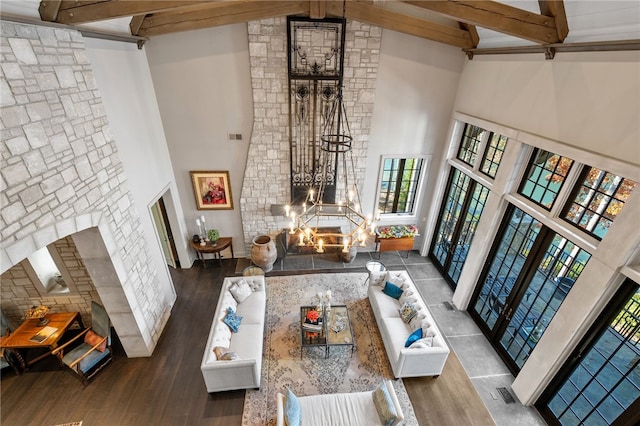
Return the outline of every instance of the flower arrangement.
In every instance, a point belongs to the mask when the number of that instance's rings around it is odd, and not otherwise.
[[[209,229],[207,233],[207,235],[208,239],[212,242],[214,242],[218,240],[220,235],[218,230],[216,229]]]
[[[414,237],[418,235],[418,228],[414,225],[392,225],[392,226],[379,227],[377,232],[379,238],[397,238]]]
[[[311,310],[307,313],[306,318],[306,319],[310,321],[311,323],[315,323],[318,321],[319,315],[318,311],[314,310]]]

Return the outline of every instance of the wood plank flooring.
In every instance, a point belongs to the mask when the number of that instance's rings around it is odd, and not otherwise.
[[[191,269],[171,270],[178,297],[170,319],[152,357],[128,359],[116,343],[116,361],[106,368],[86,387],[71,373],[61,370],[53,360],[37,364],[34,369],[18,377],[9,368],[3,369],[0,385],[0,425],[51,425],[83,420],[83,426],[195,425],[230,426],[241,424],[244,396],[244,390],[207,394],[201,374],[200,365],[206,340],[224,276],[234,275],[236,260],[224,259],[221,266],[215,261],[210,261],[205,269],[199,261]],[[441,376],[437,379],[419,378],[404,380],[421,425],[493,425],[493,421],[453,352]]]

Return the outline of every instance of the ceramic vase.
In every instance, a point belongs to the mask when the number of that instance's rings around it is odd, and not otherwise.
[[[266,272],[271,271],[277,258],[277,249],[274,241],[269,235],[259,235],[253,239],[251,250],[251,259],[254,264],[261,267]]]

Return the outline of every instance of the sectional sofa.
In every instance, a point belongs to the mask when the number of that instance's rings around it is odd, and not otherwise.
[[[376,319],[393,372],[395,378],[407,377],[439,376],[442,372],[450,350],[435,322],[423,299],[406,271],[376,271],[370,273],[368,297]],[[390,296],[391,291],[383,291],[388,283],[398,290],[395,294]],[[406,305],[412,305],[416,315],[411,316],[411,312],[407,313]],[[407,345],[407,341],[413,333],[412,344]],[[401,312],[404,304],[405,309]]]
[[[201,364],[201,369],[207,392],[214,392],[238,389],[260,388],[266,303],[266,289],[264,276],[249,276],[247,277],[228,277],[224,279],[219,300],[215,312]],[[236,333],[232,331],[230,326],[224,322],[230,307],[237,316],[242,317]]]

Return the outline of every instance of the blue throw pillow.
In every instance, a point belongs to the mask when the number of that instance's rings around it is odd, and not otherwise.
[[[286,397],[285,410],[286,424],[289,426],[299,426],[301,419],[301,411],[300,407],[299,402],[296,395],[288,388]]]
[[[387,281],[383,289],[383,293],[384,293],[389,296],[396,299],[399,299],[403,292],[403,290],[399,287]]]
[[[411,344],[420,339],[423,337],[422,332],[422,328],[418,328],[408,337],[405,343],[405,348],[409,347]]]
[[[236,315],[235,311],[230,307],[227,308],[227,313],[222,321],[230,328],[232,332],[237,333],[242,319],[242,317]]]

